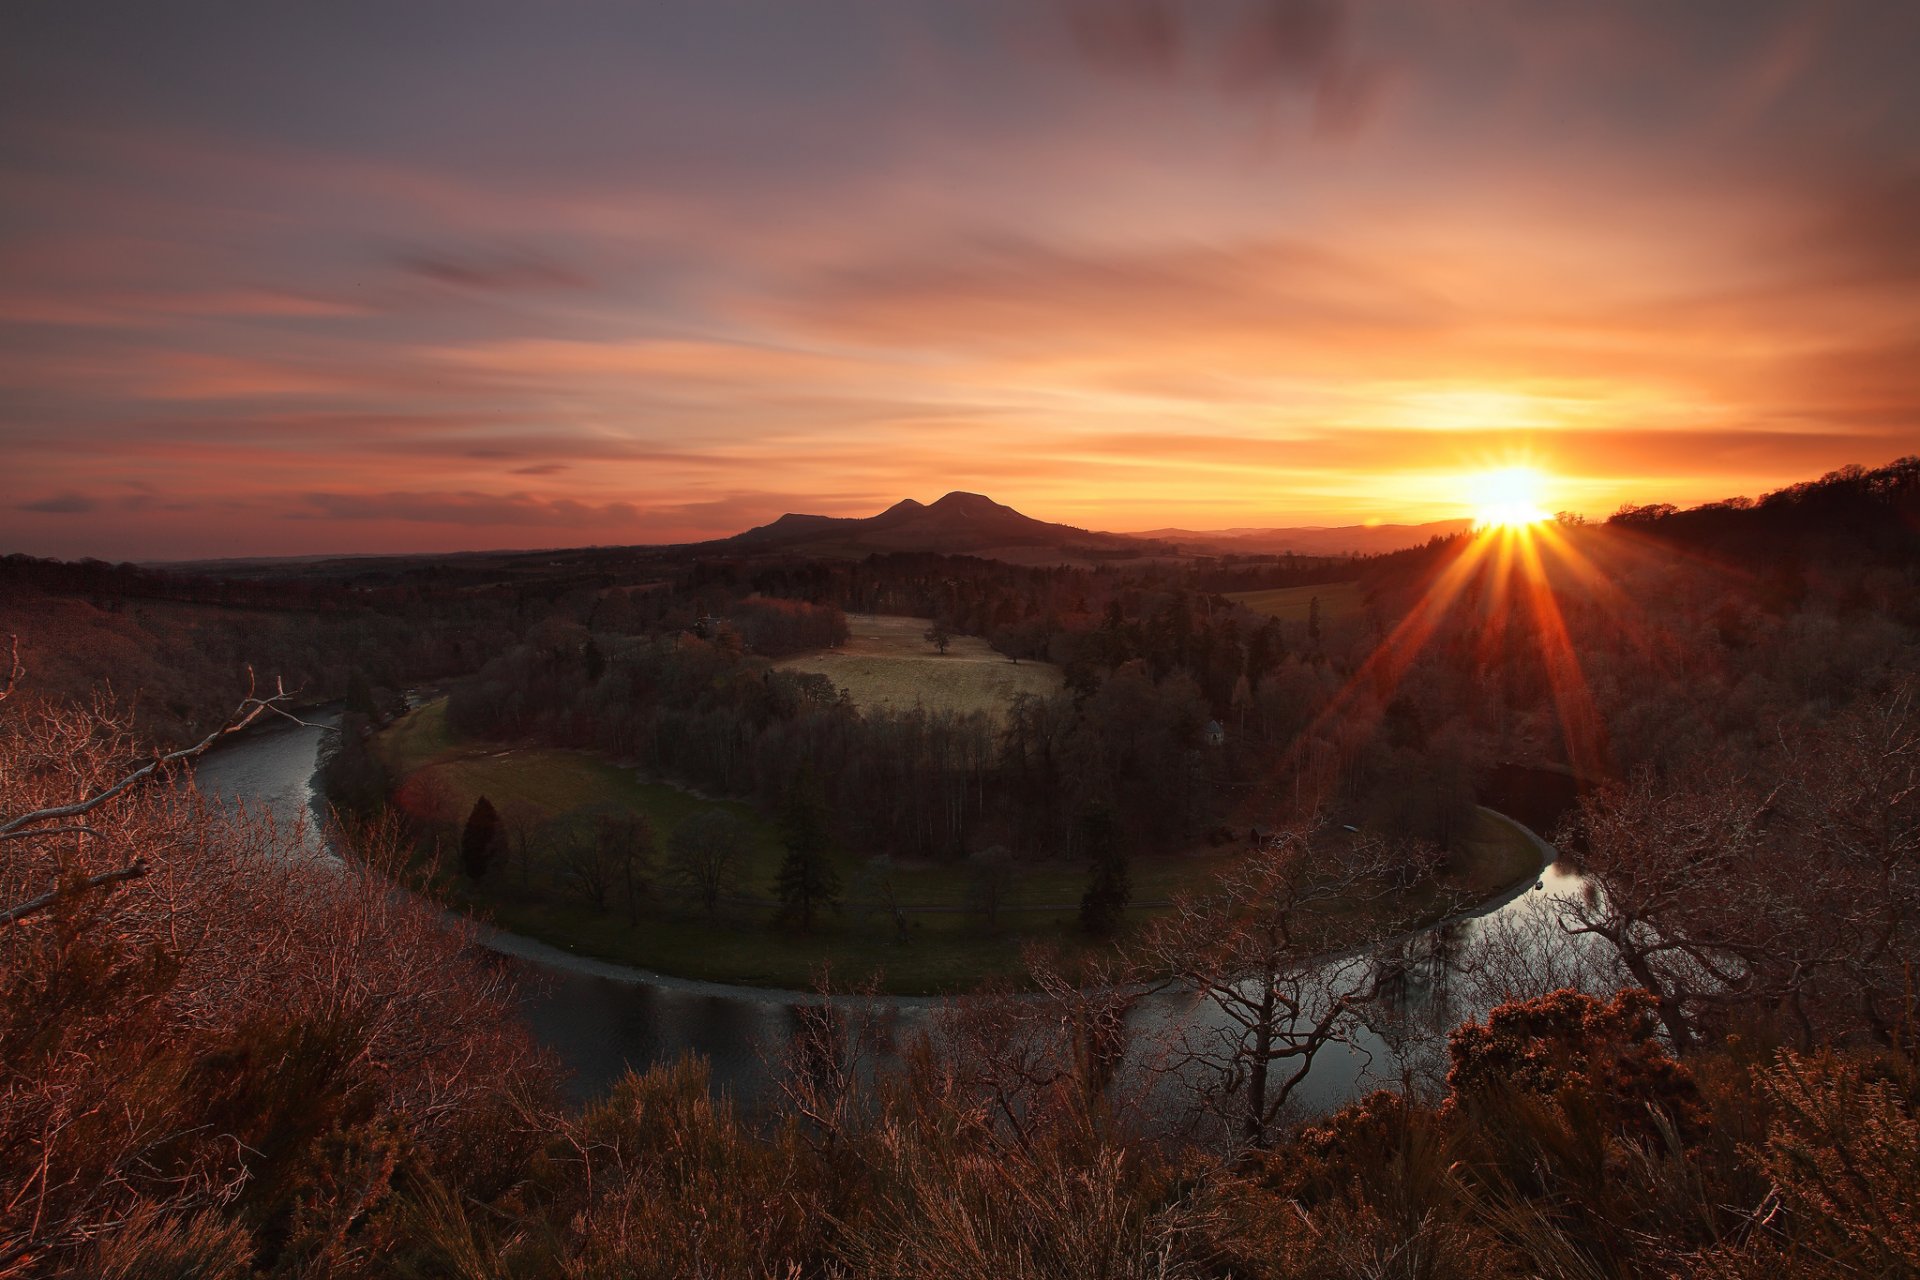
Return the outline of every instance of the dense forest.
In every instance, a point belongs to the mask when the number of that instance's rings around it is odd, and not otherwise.
[[[1693,511],[1630,508],[1608,523],[1447,540],[1358,564],[1366,605],[1344,616],[1268,622],[1221,595],[1220,564],[1039,570],[916,556],[821,564],[648,564],[628,581],[498,579],[433,589],[368,582],[267,625],[276,607],[115,593],[111,574],[63,586],[43,567],[10,566],[11,603],[72,630],[23,631],[0,718],[0,1276],[949,1276],[1152,1277],[1905,1276],[1920,1265],[1920,461]],[[472,733],[587,747],[772,806],[811,765],[839,840],[957,859],[991,842],[1029,853],[1088,838],[1090,811],[1145,848],[1254,812],[1269,832],[1245,865],[1082,970],[1032,956],[1031,992],[990,989],[948,1001],[924,1031],[889,1047],[858,1001],[804,1006],[778,1059],[778,1097],[750,1109],[714,1092],[700,1061],[658,1066],[575,1108],[516,1016],[506,970],[428,901],[392,890],[411,870],[407,831],[371,815],[345,862],[287,863],[264,818],[221,810],[184,785],[196,746],[153,753],[218,728],[249,663],[265,677],[278,663],[379,716],[378,686],[451,680],[448,717]],[[1370,886],[1378,843],[1321,839],[1330,821],[1444,839],[1448,811],[1511,761],[1570,773],[1579,793],[1555,834],[1593,884],[1531,937],[1481,936],[1460,966],[1492,1012],[1461,1027],[1399,1027],[1430,1068],[1321,1117],[1286,1106],[1286,1073],[1359,1023],[1389,1021],[1376,972],[1330,981],[1320,906]],[[851,709],[825,680],[771,670],[770,655],[835,642],[847,610],[909,610],[1067,671],[1059,695],[1020,702],[1006,719]],[[1170,974],[1245,1016],[1245,1037],[1150,1082],[1125,1069],[1138,991]],[[58,652],[68,634],[177,658],[174,727],[146,712],[120,648]],[[350,716],[340,749],[372,815],[385,789]],[[1312,585],[1328,565],[1270,565],[1262,585]],[[291,706],[262,681],[240,720]],[[118,670],[119,706],[91,696]],[[1188,1109],[1222,1124],[1168,1124]]]
[[[1446,841],[1473,800],[1471,768],[1445,736],[1433,742],[1405,716],[1362,743],[1303,736],[1330,705],[1368,638],[1366,621],[1284,624],[1172,582],[1016,571],[1005,581],[934,577],[954,565],[893,557],[850,570],[808,593],[883,608],[925,607],[925,591],[946,595],[940,614],[956,630],[990,626],[993,616],[1034,617],[1038,647],[1061,663],[1068,687],[1055,697],[1021,696],[1002,715],[934,710],[855,710],[826,678],[770,669],[767,659],[845,637],[838,605],[768,597],[722,598],[684,630],[664,593],[652,593],[652,611],[623,612],[616,631],[604,606],[586,623],[553,617],[452,689],[448,722],[466,736],[592,748],[722,794],[755,796],[775,809],[803,767],[819,775],[850,844],[908,856],[957,857],[984,845],[1003,844],[1023,853],[1071,851],[1079,816],[1108,809],[1140,851],[1166,852],[1213,825],[1242,817],[1248,793],[1283,787],[1350,815],[1361,815],[1397,834]],[[355,734],[347,734],[339,771],[363,779],[371,764],[353,757]],[[1224,743],[1210,749],[1203,732],[1210,719],[1234,726]],[[696,601],[717,590],[710,582],[695,589]]]

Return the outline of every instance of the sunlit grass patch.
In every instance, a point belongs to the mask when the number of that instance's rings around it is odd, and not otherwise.
[[[1364,610],[1366,599],[1359,582],[1343,582],[1230,593],[1228,598],[1256,612],[1287,622],[1303,623],[1308,620],[1314,599],[1319,599],[1321,621],[1326,622],[1358,615]]]
[[[850,640],[839,648],[798,655],[777,663],[778,668],[826,675],[862,709],[910,710],[917,705],[931,710],[982,711],[997,717],[1019,693],[1052,694],[1063,685],[1062,673],[1054,664],[1024,660],[1016,663],[977,636],[951,636],[947,653],[939,653],[925,637],[930,620],[888,615],[848,615]]]

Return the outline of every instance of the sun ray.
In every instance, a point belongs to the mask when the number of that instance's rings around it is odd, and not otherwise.
[[[1483,535],[1483,539],[1496,549],[1496,558],[1485,593],[1478,639],[1475,649],[1476,668],[1484,669],[1496,660],[1498,642],[1505,635],[1504,624],[1511,608],[1514,541],[1511,537]]]
[[[1305,753],[1312,750],[1330,724],[1344,719],[1351,728],[1361,691],[1371,688],[1376,698],[1371,718],[1359,729],[1370,734],[1382,709],[1414,660],[1423,649],[1488,553],[1489,539],[1476,537],[1463,548],[1454,561],[1435,578],[1412,608],[1333,695],[1271,771],[1274,780],[1302,768]]]
[[[1522,583],[1535,624],[1535,629],[1548,682],[1556,707],[1569,764],[1576,777],[1589,782],[1605,776],[1606,748],[1601,720],[1555,595],[1540,556],[1533,529],[1518,529],[1510,534],[1520,549]]]
[[[1645,609],[1594,562],[1572,539],[1550,522],[1535,528],[1543,552],[1568,571],[1580,586],[1600,604],[1603,615],[1640,655],[1666,669],[1668,653],[1656,642]],[[1672,639],[1671,634],[1663,634],[1660,639]]]
[[[1479,678],[1528,655],[1540,665],[1566,765],[1586,783],[1607,775],[1610,753],[1604,723],[1573,638],[1567,608],[1578,605],[1617,628],[1624,641],[1657,667],[1673,675],[1679,638],[1655,623],[1620,581],[1616,561],[1629,565],[1650,559],[1649,540],[1609,525],[1585,531],[1563,527],[1544,510],[1545,476],[1535,466],[1516,464],[1479,471],[1468,482],[1476,513],[1475,528],[1445,560],[1435,563],[1409,608],[1338,687],[1267,776],[1275,789],[1292,779],[1296,806],[1313,807],[1331,796],[1345,767],[1347,745],[1376,732],[1387,708],[1422,654],[1439,639],[1468,653]],[[1696,554],[1682,558],[1703,571],[1726,573],[1727,568]]]

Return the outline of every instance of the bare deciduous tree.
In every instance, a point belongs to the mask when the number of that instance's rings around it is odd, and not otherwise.
[[[877,1100],[863,1084],[871,1075],[885,1035],[884,1015],[874,998],[878,993],[877,976],[850,990],[835,990],[831,969],[823,964],[814,977],[815,999],[791,1006],[794,1029],[779,1060],[772,1064],[776,1082],[790,1113],[806,1124],[808,1141],[818,1150],[830,1150],[846,1142],[872,1115],[871,1107]]]
[[[640,906],[653,875],[653,832],[645,816],[612,804],[563,815],[548,825],[545,842],[552,851],[557,880],[597,912],[608,913],[617,898],[624,904],[629,923],[637,923]]]
[[[1850,1009],[1876,1040],[1892,1045],[1903,1029],[1910,1036],[1915,975],[1920,973],[1920,689],[1909,680],[1845,713],[1822,732],[1792,744],[1789,779],[1781,800],[1808,847],[1808,874],[1798,877],[1801,900],[1817,904],[1809,913],[1828,945],[1832,972],[1819,982],[1820,1003]]]
[[[681,823],[670,838],[666,878],[695,898],[710,917],[717,915],[722,898],[739,889],[744,861],[753,836],[747,823],[727,810],[715,808],[696,813]]]
[[[999,912],[1012,891],[1014,880],[1014,862],[1011,852],[1003,846],[996,845],[973,854],[970,860],[966,897],[967,909],[981,917],[989,930],[997,931],[999,927]]]
[[[1370,835],[1341,842],[1306,828],[1273,835],[1241,864],[1223,873],[1212,892],[1177,901],[1171,913],[1155,922],[1145,945],[1149,965],[1193,989],[1196,1009],[1174,1027],[1159,1067],[1192,1088],[1207,1111],[1231,1125],[1239,1140],[1253,1147],[1269,1144],[1291,1099],[1322,1049],[1350,1039],[1359,1010],[1377,997],[1381,971],[1369,953],[1402,926],[1394,908],[1398,864],[1410,854]]]
[[[966,1109],[993,1145],[1031,1155],[1050,1133],[1065,1131],[1084,1134],[1099,1126],[1124,1130],[1125,1123],[1107,1124],[1145,1098],[1115,1087],[1132,1045],[1128,1017],[1149,989],[1138,970],[1124,955],[1107,956],[1071,976],[1037,947],[1024,957],[1036,994],[990,986],[949,1001],[934,1020],[926,1039],[906,1053],[919,1096]]]
[[[1792,924],[1794,890],[1780,881],[1788,865],[1786,840],[1771,839],[1765,825],[1773,794],[1758,794],[1738,781],[1702,779],[1669,787],[1643,769],[1626,783],[1607,787],[1583,800],[1577,816],[1560,833],[1561,844],[1578,839],[1593,891],[1559,903],[1563,927],[1573,935],[1603,941],[1625,979],[1657,997],[1660,1020],[1676,1049],[1684,1052],[1696,1043],[1714,1012],[1765,997],[1768,978],[1799,967],[1787,953],[1791,939],[1806,932]]]

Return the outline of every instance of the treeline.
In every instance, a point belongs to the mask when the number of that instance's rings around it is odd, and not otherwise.
[[[355,608],[310,613],[292,609],[257,610],[112,596],[97,599],[21,592],[0,605],[0,645],[12,634],[36,679],[20,697],[52,706],[82,703],[107,690],[123,697],[142,739],[152,745],[177,745],[201,735],[230,712],[253,678],[265,693],[278,680],[306,707],[343,698],[359,683],[384,691],[383,700],[415,683],[463,674],[516,637],[516,628],[493,612],[452,602],[429,609],[413,607],[391,611]]]
[[[746,651],[768,658],[778,658],[818,649],[838,647],[847,641],[849,634],[844,612],[832,606],[813,605],[803,601],[756,597],[740,600],[726,614],[726,623]],[[696,627],[696,634],[710,630],[709,626]],[[712,628],[723,641],[724,633]]]
[[[1815,480],[1795,484],[1756,498],[1738,497],[1682,510],[1670,504],[1625,505],[1610,518],[1608,524],[1668,541],[1706,548],[1747,563],[1786,554],[1801,568],[1825,559],[1909,562],[1920,553],[1920,456],[1908,456],[1881,467],[1846,466]]]
[[[954,858],[987,844],[1004,843],[1026,854],[1063,855],[1076,814],[1104,803],[1127,815],[1142,850],[1159,850],[1193,831],[1212,811],[1200,736],[1206,709],[1190,685],[1160,689],[1138,674],[1117,683],[1113,698],[1077,708],[1071,698],[1023,700],[1014,707],[1006,730],[986,713],[915,710],[859,712],[822,676],[780,671],[691,633],[629,642],[596,660],[597,643],[583,631],[555,629],[497,658],[448,697],[447,723],[460,734],[486,739],[527,738],[595,749],[724,795],[752,797],[776,811],[804,771],[819,780],[838,836],[848,847],[908,857]]]
[[[852,612],[945,616],[968,633],[987,634],[992,628],[1051,614],[1065,617],[1097,615],[1124,589],[1183,590],[1205,594],[1351,581],[1362,574],[1377,557],[1228,556],[1087,569],[1074,566],[1018,566],[973,556],[899,552],[873,554],[860,561],[810,561],[767,564],[749,560],[701,560],[690,569],[687,583],[692,590],[715,583],[748,584],[753,591],[830,603]]]
[[[1182,671],[1198,685],[1211,717],[1232,716],[1263,678],[1293,654],[1314,660],[1334,658],[1351,649],[1361,628],[1354,620],[1284,623],[1255,613],[1200,585],[1217,578],[1223,570],[1213,564],[1137,566],[1126,570],[1015,566],[964,556],[889,554],[854,562],[815,562],[755,567],[748,562],[702,562],[691,567],[681,599],[710,602],[715,613],[738,608],[736,593],[805,600],[854,612],[928,617],[950,632],[980,636],[1011,658],[1045,660],[1061,666],[1075,692],[1090,695],[1110,672],[1135,659],[1145,662],[1157,682]],[[1286,586],[1346,580],[1385,558],[1333,561],[1303,558],[1278,570]],[[651,617],[621,616],[632,629],[669,627],[676,621],[673,598],[655,596]],[[1247,572],[1272,578],[1263,568]]]
[[[1286,556],[1086,569],[1071,566],[1023,567],[968,556],[893,553],[852,561],[765,564],[747,560],[695,562],[687,571],[680,589],[695,600],[736,598],[744,593],[804,600],[853,612],[928,617],[954,633],[982,636],[1008,656],[1053,661],[1073,672],[1111,666],[1135,657],[1147,658],[1159,674],[1184,666],[1207,686],[1216,711],[1224,711],[1243,661],[1242,648],[1254,645],[1255,632],[1266,632],[1251,656],[1256,667],[1285,653],[1288,643],[1279,626],[1231,603],[1222,592],[1352,581],[1379,558],[1335,559]],[[1082,659],[1078,650],[1089,633],[1104,629],[1093,650]]]
[[[494,660],[450,692],[447,722],[462,735],[493,740],[527,739],[597,750],[723,795],[746,796],[777,808],[804,769],[820,779],[840,838],[851,848],[907,856],[951,858],[997,843],[1030,857],[1077,855],[1077,819],[1095,809],[1113,814],[1132,852],[1159,853],[1179,848],[1237,812],[1256,787],[1265,807],[1331,805],[1393,833],[1447,841],[1461,832],[1472,804],[1473,765],[1459,752],[1420,733],[1409,716],[1394,716],[1386,733],[1354,735],[1317,719],[1338,692],[1338,679],[1324,659],[1282,653],[1250,671],[1238,657],[1232,683],[1241,687],[1231,733],[1206,734],[1213,709],[1204,688],[1181,667],[1126,656],[1151,627],[1095,630],[1106,656],[1077,687],[1052,697],[1022,696],[999,715],[931,710],[856,710],[824,676],[779,671],[731,646],[685,633],[640,638],[596,637],[579,626],[553,624]],[[349,759],[340,768],[360,778],[362,765]]]
[[[145,599],[257,609],[313,611],[342,608],[357,603],[349,590],[334,582],[293,579],[264,581],[183,572],[88,558],[71,562],[13,554],[0,557],[0,597],[17,591],[123,600]]]
[[[965,556],[877,555],[860,562],[773,563],[737,558],[665,558],[658,552],[588,549],[581,552],[356,560],[239,566],[230,575],[14,556],[0,560],[0,630],[21,636],[45,694],[71,700],[114,677],[141,693],[140,726],[157,743],[177,742],[227,709],[227,691],[246,664],[273,671],[314,703],[342,697],[354,676],[387,690],[467,674],[550,620],[613,636],[694,633],[760,656],[776,657],[844,642],[844,611],[904,613],[935,618],[950,632],[983,635],[1009,656],[1058,661],[1084,692],[1102,671],[1135,656],[1147,658],[1158,676],[1183,667],[1200,682],[1215,716],[1225,714],[1246,661],[1254,678],[1274,653],[1305,644],[1198,586],[1229,570],[1212,564],[1030,569]],[[1352,568],[1347,562],[1284,558],[1230,569],[1269,582],[1316,582]],[[1083,657],[1081,640],[1113,616],[1139,620],[1145,633],[1096,636]],[[228,637],[258,637],[244,654]]]
[[[1187,577],[1193,589],[1207,592],[1228,593],[1348,582],[1365,573],[1376,560],[1376,556],[1309,556],[1287,552],[1273,555],[1229,554],[1201,557],[1194,561]]]
[[[1368,635],[1359,650],[1330,645],[1335,668],[1356,671],[1356,684],[1388,691],[1382,699],[1351,698],[1344,720],[1369,720],[1414,737],[1466,737],[1482,765],[1514,762],[1571,768],[1590,784],[1629,777],[1638,766],[1677,777],[1709,758],[1737,768],[1756,764],[1779,740],[1826,720],[1865,693],[1886,690],[1890,674],[1920,668],[1920,552],[1888,561],[1864,555],[1783,554],[1757,563],[1720,555],[1677,554],[1673,544],[1613,525],[1549,527],[1522,553],[1463,536],[1383,558],[1367,580],[1374,611],[1394,625]]]

